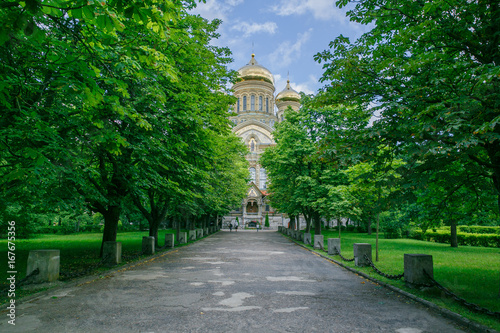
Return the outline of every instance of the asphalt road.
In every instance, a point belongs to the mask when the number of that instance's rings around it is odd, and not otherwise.
[[[9,325],[4,311],[0,323],[0,332],[260,332],[378,332],[413,333],[430,332],[449,333],[465,331],[425,307],[360,277],[298,246],[276,232],[240,232],[220,232],[194,244],[167,252],[157,257],[124,269],[118,270],[98,279],[70,287],[60,287],[36,299],[18,305],[16,309],[16,326]]]

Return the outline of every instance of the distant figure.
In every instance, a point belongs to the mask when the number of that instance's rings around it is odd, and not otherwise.
[[[233,227],[232,222],[229,223],[229,229],[231,233]]]
[[[236,222],[235,225],[235,232],[237,232],[239,224],[239,222]]]
[[[260,226],[260,224],[257,224],[256,227],[258,233]]]

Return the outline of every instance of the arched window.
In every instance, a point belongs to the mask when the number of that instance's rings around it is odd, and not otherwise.
[[[266,189],[266,183],[267,179],[266,170],[264,168],[260,168],[259,186],[260,189]]]
[[[247,96],[243,96],[243,111],[246,111],[247,109]]]
[[[250,180],[255,183],[256,179],[256,169],[252,167],[250,169],[249,167],[250,176]]]
[[[257,110],[262,111],[263,109],[263,97],[261,96],[259,96],[259,109]]]
[[[266,111],[268,114],[269,110],[269,98],[266,98]]]
[[[253,111],[255,110],[255,95],[251,95],[251,106],[250,110]]]
[[[240,110],[240,98],[238,98],[237,101],[237,111],[239,114]]]

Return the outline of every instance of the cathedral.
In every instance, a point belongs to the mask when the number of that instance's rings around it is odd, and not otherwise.
[[[264,227],[265,218],[268,214],[271,228],[275,229],[279,226],[288,224],[288,218],[279,212],[275,211],[269,204],[267,198],[267,176],[266,171],[259,163],[260,157],[267,148],[275,145],[273,134],[275,125],[284,119],[284,112],[289,106],[294,110],[298,110],[300,106],[300,94],[292,89],[288,80],[284,89],[275,96],[274,78],[271,72],[256,61],[253,53],[249,63],[238,70],[239,76],[239,81],[232,86],[237,101],[233,108],[233,112],[230,120],[233,124],[233,131],[244,143],[249,148],[247,157],[250,179],[247,195],[242,204],[225,217],[223,223],[225,225],[238,222],[240,228],[254,228],[257,223]]]

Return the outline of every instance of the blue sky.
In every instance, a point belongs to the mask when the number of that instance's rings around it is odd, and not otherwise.
[[[218,32],[222,35],[214,44],[220,46],[227,46],[232,50],[234,62],[230,67],[236,70],[245,65],[249,62],[253,50],[256,60],[274,74],[276,89],[277,93],[285,88],[288,72],[293,89],[307,93],[315,93],[322,85],[318,81],[323,72],[321,65],[315,62],[313,58],[314,54],[328,49],[328,43],[341,34],[354,40],[367,31],[368,27],[352,22],[345,16],[346,8],[340,9],[335,6],[335,0],[207,0],[205,4],[201,2],[194,12],[210,20],[219,17],[223,22]]]

